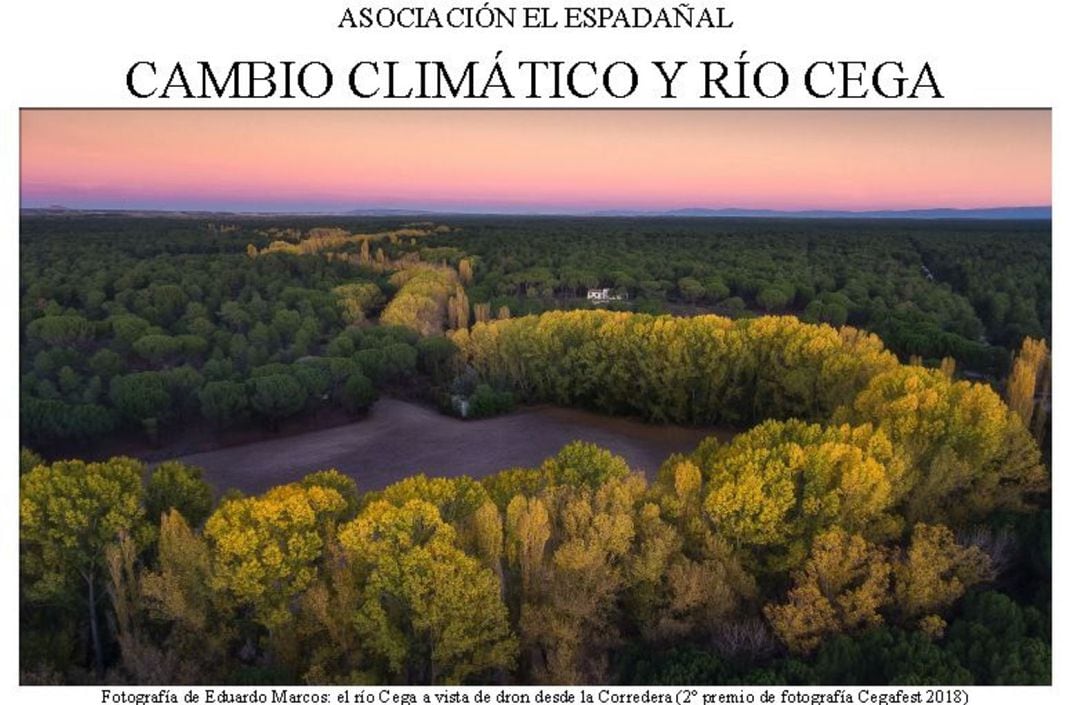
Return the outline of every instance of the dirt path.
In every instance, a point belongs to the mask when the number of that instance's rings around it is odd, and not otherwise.
[[[247,493],[257,493],[275,485],[295,481],[311,471],[335,468],[353,477],[362,491],[381,488],[414,474],[481,477],[512,466],[534,467],[572,440],[583,440],[598,444],[625,458],[631,466],[653,476],[661,463],[672,453],[690,451],[707,435],[730,437],[731,431],[723,429],[699,429],[653,425],[558,407],[533,407],[506,416],[467,422],[444,416],[424,406],[393,399],[380,399],[364,421],[308,433],[182,456],[178,459],[205,468],[205,477],[218,491],[235,487]]]

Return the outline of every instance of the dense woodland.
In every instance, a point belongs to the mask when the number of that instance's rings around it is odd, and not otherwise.
[[[436,333],[494,319],[553,309],[586,307],[585,289],[610,286],[630,297],[619,306],[649,313],[715,312],[736,317],[775,312],[795,313],[804,321],[857,326],[877,333],[901,360],[917,355],[930,363],[950,356],[964,373],[1003,377],[1023,338],[1049,339],[1049,228],[1040,224],[713,220],[481,219],[440,226],[360,221],[313,229],[309,224],[97,216],[25,218],[20,252],[21,398],[22,439],[32,446],[80,450],[118,434],[142,433],[152,442],[196,421],[220,429],[258,423],[274,429],[281,420],[333,407],[361,413],[386,386],[443,384],[436,374],[453,352]]]
[[[477,258],[485,265],[469,295],[476,300],[500,300],[516,313],[533,312],[582,295],[588,287],[612,287],[629,295],[637,309],[655,313],[669,309],[673,303],[710,308],[730,316],[750,312],[793,313],[808,321],[855,325],[878,333],[896,354],[939,358],[950,356],[972,369],[1001,374],[1023,337],[1048,339],[1050,332],[1050,234],[1047,222],[1016,223],[822,220],[580,219],[551,218],[506,222],[496,219],[460,228],[439,240]]]
[[[164,683],[1044,683],[1050,681],[1049,238],[1046,224],[481,218],[433,223],[60,216],[23,219],[21,238],[20,616],[22,681]],[[512,468],[482,480],[414,477],[361,497],[351,479],[329,468],[254,497],[215,493],[195,467],[94,455],[107,442],[134,437],[153,447],[184,428],[260,427],[272,435],[283,421],[328,409],[360,415],[380,393],[416,395],[453,409],[450,399],[465,399],[469,417],[498,413],[517,403],[549,402],[666,423],[731,425],[744,430],[728,444],[709,439],[692,453],[670,457],[652,481],[603,448],[574,442],[536,468]],[[628,294],[621,311],[584,310],[584,290],[601,285]]]
[[[344,260],[282,254],[251,256],[246,252],[251,240],[269,246],[270,234],[232,232],[232,228],[165,220],[118,222],[97,231],[91,218],[83,231],[70,233],[71,221],[42,221],[26,228],[21,253],[21,420],[23,440],[34,446],[70,448],[125,431],[144,432],[151,440],[198,419],[219,429],[256,421],[273,428],[283,419],[336,405],[354,413],[364,410],[377,396],[376,387],[413,377],[424,351],[417,331],[395,326],[357,327],[395,291],[388,273],[357,267]]]

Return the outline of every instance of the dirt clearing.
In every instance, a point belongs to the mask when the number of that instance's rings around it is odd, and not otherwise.
[[[250,494],[296,480],[313,471],[335,468],[355,479],[362,491],[379,489],[410,475],[449,476],[469,475],[479,478],[510,467],[534,467],[573,440],[585,440],[606,448],[626,459],[633,469],[644,470],[650,478],[671,453],[691,451],[705,436],[731,437],[732,430],[660,426],[557,407],[532,407],[504,416],[484,420],[464,421],[448,417],[421,405],[393,399],[380,399],[363,421],[317,431],[182,456],[177,459],[204,468],[206,479],[219,491],[234,487]]]

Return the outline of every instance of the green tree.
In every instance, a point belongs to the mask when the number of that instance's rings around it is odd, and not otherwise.
[[[95,374],[106,380],[110,379],[120,373],[124,370],[124,364],[123,360],[119,354],[107,348],[103,348],[93,354],[88,361],[89,368]]]
[[[199,527],[209,515],[213,504],[213,495],[211,486],[202,479],[202,469],[173,460],[161,463],[154,469],[147,484],[145,494],[145,502],[148,518],[159,518],[170,510],[177,510],[191,526]]]
[[[38,466],[44,464],[44,459],[38,454],[26,447],[20,447],[19,464],[19,474],[22,475],[28,472]]]
[[[374,282],[360,282],[340,285],[334,288],[332,292],[336,298],[346,324],[355,325],[363,322],[370,311],[381,305],[385,300],[379,287]]]
[[[838,635],[826,640],[814,659],[813,665],[816,681],[821,684],[850,685],[967,685],[974,684],[973,676],[955,656],[921,632],[909,632],[893,627],[877,627],[860,636]]]
[[[543,462],[541,468],[551,479],[554,484],[561,485],[588,486],[595,489],[609,480],[625,478],[630,472],[629,466],[622,458],[596,445],[580,441],[575,441],[563,447],[555,456]]]
[[[156,372],[138,372],[113,378],[110,387],[110,400],[123,417],[130,422],[141,423],[149,419],[162,420],[168,415],[172,404],[172,399],[164,376]]]
[[[767,287],[759,291],[756,298],[759,305],[767,311],[774,312],[783,308],[790,303],[791,297],[784,291],[777,287]]]
[[[129,350],[133,343],[138,339],[150,328],[150,322],[138,316],[129,314],[120,314],[110,317],[109,322],[117,344],[121,350]]]
[[[171,336],[159,334],[147,334],[134,341],[132,348],[137,355],[156,367],[161,365],[180,351],[180,343]]]
[[[207,382],[200,391],[198,396],[203,417],[219,428],[224,428],[234,425],[245,418],[248,410],[248,399],[247,390],[244,384],[225,380]]]
[[[359,413],[367,410],[378,398],[378,393],[369,379],[360,372],[355,372],[346,379],[341,391],[341,398],[344,408],[351,413]]]
[[[63,346],[83,343],[93,338],[94,330],[91,322],[80,315],[66,314],[64,315],[47,315],[36,319],[27,326],[26,331],[29,338],[51,346]]]
[[[95,670],[100,678],[104,670],[104,648],[99,620],[99,601],[104,578],[106,549],[125,536],[144,540],[146,527],[141,501],[143,466],[131,458],[116,457],[102,462],[62,461],[47,465],[39,465],[20,477],[20,539],[23,545],[22,557],[23,589],[31,599],[54,600],[79,589],[80,582],[85,593]]]
[[[719,302],[727,299],[730,295],[730,289],[722,277],[714,276],[703,282],[706,297],[713,302]]]
[[[950,628],[944,642],[946,649],[957,657],[974,675],[976,683],[990,685],[1044,685],[1051,683],[1051,653],[1048,641],[1048,622],[1034,608],[1021,606],[1002,593],[990,591],[982,592],[975,591],[964,598],[959,616]]]
[[[273,374],[251,380],[250,385],[251,389],[250,400],[251,406],[260,414],[270,421],[275,430],[279,421],[297,413],[303,409],[307,400],[307,395],[302,385],[292,375],[282,374]]]
[[[450,339],[438,336],[423,339],[417,344],[418,362],[421,370],[432,377],[437,382],[448,380],[455,356],[458,352],[457,347]]]
[[[706,286],[696,279],[691,277],[685,277],[678,280],[678,286],[681,296],[687,301],[694,303],[701,299],[707,292]]]
[[[479,384],[468,399],[467,414],[468,418],[485,418],[495,416],[512,410],[514,405],[513,393],[503,391],[499,391],[486,384]]]

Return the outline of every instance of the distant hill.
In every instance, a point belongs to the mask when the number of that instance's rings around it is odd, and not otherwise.
[[[355,216],[365,216],[376,217],[380,216],[397,217],[431,216],[449,213],[453,213],[456,211],[438,211],[414,209],[372,208],[356,209],[343,212],[342,215]]]
[[[172,216],[177,217],[269,217],[274,216],[387,217],[490,216],[638,217],[643,218],[670,217],[707,218],[713,217],[738,218],[847,219],[884,219],[1051,220],[1052,206],[1025,206],[965,209],[949,208],[853,211],[849,210],[794,210],[727,208],[687,208],[664,210],[609,209],[584,212],[569,211],[488,210],[377,208],[362,208],[339,211],[239,211],[120,209],[84,209],[68,208],[61,205],[51,205],[47,207],[32,207],[19,209],[22,215],[47,215],[68,216],[91,215],[124,215],[140,217]]]
[[[734,217],[847,218],[950,219],[1007,219],[1040,220],[1051,219],[1051,206],[1021,206],[971,209],[941,208],[927,209],[854,211],[844,210],[793,210],[725,208],[720,209],[702,208],[687,208],[659,211],[606,210],[590,213],[597,216],[647,217]]]

